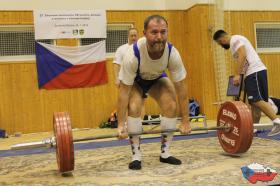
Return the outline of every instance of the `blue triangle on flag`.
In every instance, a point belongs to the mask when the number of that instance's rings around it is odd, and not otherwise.
[[[242,173],[244,178],[249,179],[249,176],[250,178],[253,174],[254,176],[254,171],[247,166],[245,166],[241,168]]]
[[[35,47],[36,59],[37,69],[39,88],[41,88],[42,87],[51,80],[69,68],[73,66],[73,64],[72,64],[53,53],[37,42],[35,42]]]

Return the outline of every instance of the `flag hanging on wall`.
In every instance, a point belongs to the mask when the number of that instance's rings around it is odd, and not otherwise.
[[[90,45],[73,47],[65,46],[56,46],[42,43],[38,42],[35,43],[37,68],[39,88],[48,89],[63,89],[84,87],[88,87],[107,83],[108,79],[106,68],[106,52],[105,41],[101,41]]]

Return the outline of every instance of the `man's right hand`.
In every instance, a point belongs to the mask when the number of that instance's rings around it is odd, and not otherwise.
[[[241,81],[240,75],[235,75],[233,79],[233,83],[235,86],[239,86],[240,84],[240,79]]]
[[[118,138],[120,139],[124,139],[128,138],[128,135],[127,128],[121,125],[121,127],[119,124],[118,129]]]

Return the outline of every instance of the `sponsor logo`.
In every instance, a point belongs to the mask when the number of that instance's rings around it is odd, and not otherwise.
[[[80,29],[79,32],[80,35],[84,35],[84,31],[85,33],[84,29]]]
[[[73,35],[78,35],[78,29],[74,29],[73,31]]]
[[[236,113],[234,113],[225,109],[223,109],[223,115],[227,116],[233,119],[234,120],[236,120],[236,116],[237,118]]]

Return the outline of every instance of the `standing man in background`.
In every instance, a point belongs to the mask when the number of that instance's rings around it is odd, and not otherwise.
[[[275,112],[268,102],[268,92],[267,73],[267,69],[263,63],[255,50],[248,39],[243,36],[239,35],[231,35],[223,30],[217,30],[213,36],[213,40],[214,40],[221,46],[226,50],[230,49],[233,57],[237,62],[236,74],[234,77],[234,85],[239,85],[241,80],[240,74],[244,74],[245,80],[244,79],[245,87],[245,91],[247,94],[249,103],[250,103],[252,111],[254,123],[259,123],[261,115],[261,111],[267,116],[271,119],[274,125],[271,131],[267,136],[272,136],[280,134],[280,119],[276,116]]]
[[[128,31],[128,43],[125,44],[120,46],[117,50],[115,54],[115,56],[113,62],[114,74],[115,80],[115,84],[118,88],[120,83],[118,76],[119,76],[120,67],[123,59],[123,58],[127,51],[130,46],[138,40],[138,32],[136,28],[130,28]]]

